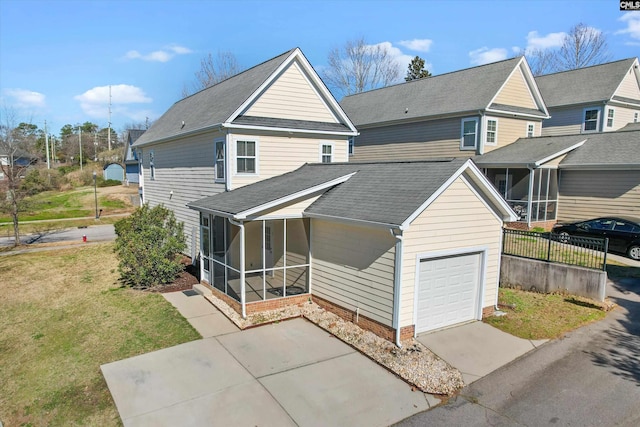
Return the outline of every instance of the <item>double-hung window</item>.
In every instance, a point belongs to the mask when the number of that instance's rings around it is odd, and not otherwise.
[[[534,137],[535,131],[535,124],[533,123],[527,123],[527,127],[526,136],[528,138]]]
[[[354,154],[355,141],[355,137],[350,137],[348,141],[348,154],[349,156],[353,156]]]
[[[598,132],[598,126],[599,116],[600,110],[597,108],[588,108],[584,110],[584,116],[583,129],[582,127],[583,132]]]
[[[614,120],[614,110],[612,109],[608,109],[607,114],[607,127],[611,128],[612,126],[613,128]]]
[[[333,160],[333,145],[331,144],[322,144],[321,147],[321,157],[320,159],[322,163],[331,163]]]
[[[150,169],[150,178],[151,180],[155,180],[155,172],[154,155],[154,151],[150,151],[149,157]]]
[[[256,152],[256,141],[246,140],[238,140],[236,143],[236,163],[237,167],[236,170],[238,174],[256,174],[256,163],[257,159]]]
[[[491,145],[496,145],[497,143],[497,120],[492,119],[488,119],[486,123],[486,144]]]
[[[474,150],[477,146],[477,138],[478,118],[470,118],[468,119],[462,119],[461,143],[460,148],[462,150]]]
[[[214,142],[215,150],[215,181],[220,182],[225,182],[225,165],[226,167],[225,158],[225,140],[220,140]]]

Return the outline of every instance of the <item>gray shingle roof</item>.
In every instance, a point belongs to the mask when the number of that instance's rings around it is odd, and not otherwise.
[[[482,155],[474,157],[474,162],[480,167],[494,167],[502,165],[520,165],[524,166],[533,164],[563,151],[585,140],[587,135],[569,135],[567,136],[559,136],[524,138],[520,138],[515,142],[504,147],[494,150]]]
[[[250,116],[240,116],[233,121],[234,124],[250,125],[254,126],[269,127],[292,129],[301,129],[336,132],[350,132],[350,129],[346,125],[339,123],[318,122],[301,120],[282,119]]]
[[[498,167],[510,165],[526,166],[568,149],[584,140],[584,144],[569,152],[559,165],[560,168],[601,167],[640,169],[640,126],[633,124],[614,132],[607,132],[561,136],[555,136],[528,138],[521,138],[507,146],[474,158],[475,163],[480,167]]]
[[[439,160],[408,162],[307,164],[295,171],[231,191],[189,203],[190,207],[201,210],[220,211],[235,214],[241,212],[355,172],[347,181],[325,190],[321,197],[309,206],[305,211],[309,216],[318,215],[399,226],[432,195],[465,163],[466,159],[443,159]]]
[[[545,75],[536,77],[536,82],[547,107],[550,108],[568,105],[603,101],[611,99],[615,91],[636,58],[631,58],[584,68]]]
[[[353,123],[358,126],[448,114],[482,110],[486,108],[521,59],[520,57],[502,61],[387,87],[345,97],[340,103]]]
[[[528,108],[523,107],[513,106],[502,104],[492,103],[489,107],[490,109],[508,112],[520,113],[532,115],[537,116],[542,118],[546,118],[547,114],[539,110]]]
[[[225,122],[271,75],[286,59],[295,49],[293,49],[278,56],[238,74],[215,85],[196,93],[177,102],[166,112],[136,141],[135,146],[172,137]]]

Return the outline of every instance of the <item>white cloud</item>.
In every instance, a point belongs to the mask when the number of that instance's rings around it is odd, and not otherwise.
[[[429,39],[415,39],[411,40],[404,40],[399,42],[400,45],[405,47],[410,50],[420,52],[425,52],[425,53],[429,51],[433,41]]]
[[[507,59],[507,50],[503,48],[496,48],[490,49],[487,47],[483,47],[469,52],[470,62],[474,65],[481,65],[502,60]]]
[[[615,33],[616,35],[621,34],[627,34],[633,39],[640,41],[640,11],[635,11],[631,12],[628,12],[623,15],[618,20],[626,23],[627,27],[626,29],[620,30]],[[628,44],[637,45],[637,42],[628,42]]]
[[[544,36],[540,36],[537,31],[530,31],[527,35],[527,43],[526,52],[530,52],[533,50],[547,50],[545,49],[560,47],[563,43],[566,33],[562,32],[550,33]]]
[[[124,57],[126,59],[140,59],[145,61],[162,62],[167,62],[177,55],[188,54],[192,52],[189,48],[173,44],[165,47],[163,49],[151,52],[147,54],[142,54],[136,50],[131,50],[126,53]]]
[[[130,117],[132,113],[127,113],[128,109],[127,104],[151,103],[153,100],[146,95],[142,89],[131,85],[120,84],[111,86],[111,95],[112,113],[120,112]],[[105,118],[108,116],[109,96],[109,86],[99,86],[91,89],[80,95],[75,96],[74,99],[80,102],[80,105],[85,114],[95,118]]]
[[[414,57],[414,56],[403,53],[401,49],[397,47],[393,46],[391,42],[386,41],[380,43],[367,46],[373,49],[373,48],[380,47],[387,50],[387,51],[397,65],[399,70],[399,76],[397,82],[401,82],[404,81],[405,73],[409,64]],[[432,64],[425,62],[424,68],[429,71],[432,71]]]
[[[27,108],[41,108],[46,106],[45,98],[46,98],[44,94],[38,92],[22,89],[12,89],[8,88],[3,91],[4,95],[12,99],[13,100],[10,104],[18,108],[26,109]]]

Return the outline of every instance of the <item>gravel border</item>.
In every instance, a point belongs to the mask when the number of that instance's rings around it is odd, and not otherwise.
[[[204,295],[207,299],[237,326],[241,329],[245,329],[298,317],[303,317],[359,351],[408,383],[414,388],[423,392],[438,395],[451,395],[464,386],[461,373],[436,355],[423,345],[413,338],[402,342],[402,349],[398,347],[389,341],[361,328],[355,324],[344,320],[338,316],[325,310],[313,302],[285,307],[281,309],[260,312],[248,315],[245,319],[222,300],[212,295]]]

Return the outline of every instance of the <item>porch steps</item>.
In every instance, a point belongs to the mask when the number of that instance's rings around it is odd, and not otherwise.
[[[208,288],[205,286],[201,284],[197,284],[193,285],[193,290],[197,292],[199,294],[204,296],[205,297],[212,296],[212,291]]]

